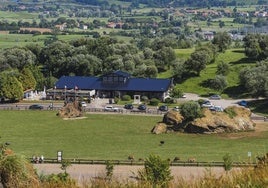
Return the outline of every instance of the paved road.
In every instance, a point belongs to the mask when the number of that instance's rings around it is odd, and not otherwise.
[[[89,181],[95,178],[101,177],[105,177],[105,165],[94,165],[78,164],[74,164],[66,169],[67,171],[73,179],[77,180],[80,185],[85,181]],[[224,173],[223,167],[214,167],[210,168],[206,167],[185,167],[171,166],[171,173],[174,177],[174,181],[180,178],[184,178],[186,180],[192,180],[198,178],[203,177],[206,172],[210,169],[212,173],[218,177]],[[136,177],[139,170],[145,168],[142,166],[132,166],[118,165],[114,165],[113,178],[122,182],[131,181],[136,181]],[[63,172],[60,168],[60,164],[33,164],[39,174],[50,174],[54,173],[55,174]]]

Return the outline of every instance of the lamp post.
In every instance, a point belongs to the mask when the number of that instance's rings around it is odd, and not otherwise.
[[[54,108],[54,104],[55,98],[56,86],[54,86],[54,90],[52,91],[54,91],[53,95],[52,106],[52,111]]]
[[[65,92],[65,103],[67,103],[67,99],[66,96],[67,98],[66,93],[67,86],[66,85],[64,86]]]

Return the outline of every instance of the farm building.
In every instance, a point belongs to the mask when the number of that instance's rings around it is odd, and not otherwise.
[[[57,97],[62,99],[70,97],[79,97],[88,98],[93,97],[108,98],[121,97],[126,94],[132,96],[136,95],[145,96],[149,98],[153,98],[164,99],[168,94],[168,92],[172,84],[172,80],[168,79],[146,78],[136,78],[125,72],[121,71],[113,71],[115,72],[108,73],[98,77],[66,76],[62,76],[56,83],[54,88],[47,91],[47,96],[53,97]]]

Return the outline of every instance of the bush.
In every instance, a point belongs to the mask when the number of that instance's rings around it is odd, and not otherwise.
[[[155,186],[166,187],[168,187],[168,183],[174,178],[171,175],[171,171],[169,167],[169,161],[167,160],[163,160],[158,156],[150,155],[145,161],[145,166],[144,170],[137,172],[139,173],[138,175],[140,179],[151,184]]]
[[[175,98],[179,98],[183,96],[183,91],[178,88],[173,88],[171,92],[170,96]]]
[[[142,101],[146,103],[149,101],[148,97],[146,96],[142,96],[141,98],[141,102]]]
[[[150,105],[154,106],[158,106],[158,105],[160,102],[158,99],[154,98],[150,100]]]
[[[230,154],[227,154],[223,156],[224,167],[225,171],[227,171],[231,170],[233,162],[232,158]]]
[[[202,116],[201,108],[199,104],[198,103],[193,101],[188,101],[190,102],[187,102],[181,105],[181,109],[180,112],[185,119],[188,120],[194,120],[194,119]]]
[[[117,97],[114,98],[114,103],[117,104],[118,104],[119,100],[119,98]]]
[[[174,103],[174,99],[169,97],[167,98],[166,98],[164,102],[170,104]]]
[[[130,101],[131,99],[132,98],[128,95],[123,95],[122,97],[122,101]]]
[[[228,114],[230,118],[234,118],[236,115],[237,117],[237,113],[235,112],[233,108],[227,108],[223,111]]]

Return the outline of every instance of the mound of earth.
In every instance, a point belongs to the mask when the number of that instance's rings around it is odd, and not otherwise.
[[[61,117],[62,118],[73,118],[82,117],[83,115],[81,105],[80,107],[79,102],[76,101],[72,103],[67,103],[63,108],[58,111],[57,116]]]
[[[227,108],[224,112],[213,112],[208,109],[203,109],[203,114],[204,116],[200,118],[196,118],[195,120],[191,121],[186,121],[180,113],[176,111],[170,111],[165,114],[163,118],[162,122],[158,123],[152,130],[152,133],[158,134],[162,133],[166,133],[170,131],[178,131],[190,133],[213,133],[234,132],[243,131],[254,130],[254,122],[250,119],[251,113],[249,109],[241,107],[232,106]]]

